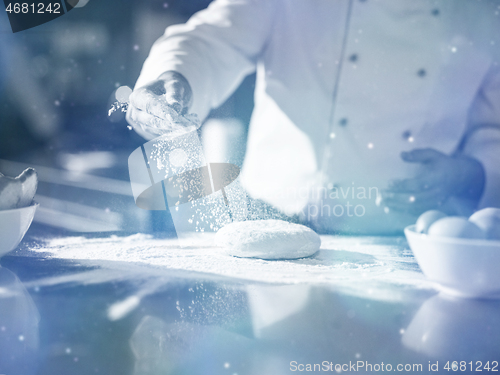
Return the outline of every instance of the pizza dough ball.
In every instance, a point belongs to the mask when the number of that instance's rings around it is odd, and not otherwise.
[[[475,224],[484,231],[487,239],[494,240],[500,240],[500,209],[496,208],[485,208],[473,214],[469,219],[469,221]]]
[[[37,173],[33,168],[28,168],[15,178],[8,177],[0,173],[0,210],[5,210],[26,207],[32,204],[36,191],[38,182]]]
[[[469,221],[464,217],[446,217],[439,220],[432,224],[429,229],[428,234],[432,236],[459,238],[470,239],[484,239],[485,235],[483,231],[475,224]]]
[[[279,220],[255,220],[232,223],[224,227],[217,232],[215,240],[217,246],[224,248],[227,254],[239,257],[267,259],[295,259],[310,256],[317,252],[320,248],[321,242],[319,235],[308,227]]]
[[[447,216],[447,215],[440,211],[436,210],[429,210],[431,211],[427,211],[418,217],[416,224],[416,231],[419,233],[423,233],[427,234],[430,227],[434,222]]]

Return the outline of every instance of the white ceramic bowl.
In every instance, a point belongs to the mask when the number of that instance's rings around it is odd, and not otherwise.
[[[449,294],[464,297],[497,297],[500,293],[500,241],[465,239],[430,236],[415,232],[415,225],[405,228],[405,234],[409,244],[422,271],[428,278],[437,283],[439,289]]]
[[[34,203],[33,205],[23,208],[7,210],[0,210],[0,257],[13,250],[18,246],[31,224],[36,210],[39,205]]]

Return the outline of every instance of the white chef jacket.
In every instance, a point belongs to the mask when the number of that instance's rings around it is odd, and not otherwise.
[[[204,119],[210,110],[224,102],[247,74],[257,69],[254,112],[251,121],[246,156],[241,175],[241,183],[253,197],[260,198],[289,213],[298,212],[318,196],[311,193],[311,187],[322,183],[337,192],[333,196],[323,189],[319,196],[331,199],[330,205],[361,204],[364,210],[358,209],[359,216],[337,215],[325,220],[330,229],[364,232],[387,232],[415,221],[413,217],[389,212],[376,204],[374,194],[367,199],[368,191],[383,190],[391,179],[413,177],[417,167],[401,161],[400,152],[417,148],[430,147],[448,154],[455,152],[465,134],[469,135],[463,151],[483,162],[486,172],[486,185],[480,206],[500,206],[500,82],[500,34],[498,1],[450,0],[215,0],[207,9],[197,13],[186,24],[170,26],[153,47],[136,85],[140,87],[166,71],[176,70],[186,77],[193,89],[192,111]]]

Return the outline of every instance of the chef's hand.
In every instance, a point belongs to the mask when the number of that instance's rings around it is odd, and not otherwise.
[[[130,96],[130,102],[126,118],[130,125],[142,135],[145,133],[155,135],[162,134],[167,132],[176,130],[181,126],[177,120],[180,115],[185,115],[192,100],[192,90],[186,78],[179,73],[173,71],[169,71],[162,74],[157,80],[135,90]]]
[[[422,171],[414,178],[393,181],[387,190],[382,195],[384,205],[390,209],[417,215],[431,209],[437,209],[444,204],[449,197],[456,197],[479,201],[483,192],[485,181],[485,174],[482,164],[473,158],[463,155],[449,156],[431,148],[419,149],[401,153],[401,158],[407,163],[418,163],[422,165]]]

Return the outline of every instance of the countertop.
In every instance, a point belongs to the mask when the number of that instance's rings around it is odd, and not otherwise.
[[[190,247],[180,247],[175,240],[142,234],[88,235],[45,235],[35,231],[26,238],[20,248],[1,259],[0,352],[4,353],[0,359],[0,372],[7,374],[229,374],[284,374],[300,372],[347,372],[370,373],[382,371],[433,373],[474,373],[478,369],[493,371],[500,358],[500,303],[495,300],[456,299],[439,293],[421,272],[404,237],[368,237],[322,236],[322,249],[310,258],[288,261],[269,261],[229,257],[211,244],[211,234],[195,236]]]

